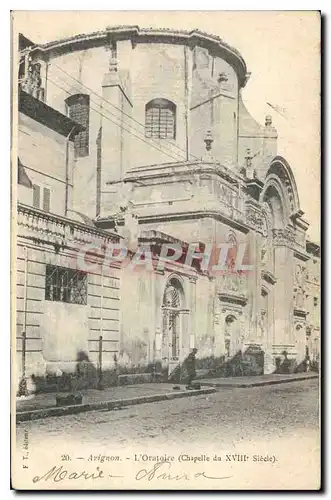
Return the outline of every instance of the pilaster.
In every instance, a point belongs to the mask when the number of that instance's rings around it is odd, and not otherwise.
[[[290,240],[291,232],[287,229],[282,230],[274,230],[273,238],[274,248],[275,275],[277,279],[275,286],[274,301],[274,346],[283,346],[291,345],[293,341],[291,333],[292,325],[293,291],[293,263],[294,265],[293,251],[290,247]]]
[[[192,275],[189,279],[189,303],[190,313],[188,319],[189,346],[189,350],[196,347],[196,320],[195,316],[196,312],[196,287],[197,277]]]
[[[164,289],[165,279],[164,275],[164,271],[155,270],[152,274],[152,286],[153,306],[153,310],[152,314],[153,318],[153,325],[154,337],[153,344],[154,360],[161,360],[162,356],[162,343],[163,327],[162,323],[163,319],[161,305],[162,307],[162,300]]]
[[[102,163],[101,186],[104,186],[106,182],[116,181],[121,180],[124,174],[129,167],[128,161],[130,156],[127,154],[130,138],[130,118],[125,116],[123,112],[130,115],[132,105],[129,98],[127,89],[130,81],[123,82],[119,73],[114,68],[113,72],[105,73],[102,86],[102,96],[104,100],[102,104],[101,112],[104,116],[102,118],[102,136],[103,138],[101,148]]]
[[[250,260],[250,265],[252,265],[252,269],[248,273],[248,284],[250,307],[249,342],[256,343],[258,339],[258,319],[260,316],[260,306],[261,284],[261,257],[260,259],[261,251],[261,234],[251,231],[248,236],[248,244]]]

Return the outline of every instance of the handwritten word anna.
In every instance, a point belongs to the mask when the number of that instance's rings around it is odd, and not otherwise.
[[[177,481],[184,480],[188,481],[192,479],[204,478],[210,480],[221,480],[230,478],[231,476],[215,477],[207,475],[205,471],[200,471],[193,474],[183,473],[168,473],[172,466],[171,462],[157,462],[150,470],[142,469],[138,471],[135,477],[136,480],[139,481],[144,479],[148,481],[157,480],[162,480]]]

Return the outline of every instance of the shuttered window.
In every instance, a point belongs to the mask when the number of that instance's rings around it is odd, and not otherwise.
[[[33,207],[38,208],[40,208],[40,186],[35,184],[33,186]]]
[[[50,189],[45,187],[44,186],[43,193],[43,210],[47,212],[50,212]]]
[[[176,133],[176,107],[174,103],[166,99],[162,99],[158,98],[151,101],[146,105],[145,112],[145,135],[147,138],[164,139],[175,139]]]
[[[33,187],[33,207],[44,210],[44,211],[49,212],[51,211],[51,191],[49,187],[41,186],[43,185],[34,184]]]

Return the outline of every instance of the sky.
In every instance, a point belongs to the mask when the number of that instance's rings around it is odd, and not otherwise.
[[[19,31],[36,43],[43,43],[81,33],[87,33],[103,29],[110,25],[138,25],[142,27],[183,29],[187,30],[196,29],[220,36],[224,41],[238,49],[244,58],[251,76],[243,92],[243,99],[248,109],[254,118],[263,124],[266,114],[272,115],[274,125],[278,132],[278,154],[285,157],[293,170],[298,189],[301,208],[310,225],[308,232],[309,238],[316,242],[320,241],[320,81],[320,20],[317,12],[307,11],[211,11],[172,11],[168,12],[128,11],[20,11],[15,13],[15,30]],[[281,113],[275,112],[267,103],[277,107]]]

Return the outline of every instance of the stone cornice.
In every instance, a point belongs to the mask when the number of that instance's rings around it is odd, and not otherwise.
[[[164,214],[152,214],[139,216],[139,224],[153,223],[174,221],[183,220],[181,221],[205,218],[212,218],[240,231],[245,234],[249,232],[249,227],[245,224],[226,217],[218,211],[206,210],[207,211],[198,210],[200,211],[170,213]],[[110,227],[114,227],[114,222],[112,217],[106,217],[95,222],[98,227],[106,229]],[[124,218],[120,218],[116,220],[116,226],[124,226]]]
[[[301,260],[305,262],[309,260],[311,258],[308,254],[303,251],[305,250],[300,251],[299,249],[295,248],[294,251],[294,256],[300,260]]]
[[[208,174],[220,177],[230,183],[235,185],[242,184],[242,188],[244,185],[244,181],[242,177],[232,170],[217,162],[205,162],[201,160],[196,161],[182,162],[149,165],[141,167],[136,167],[131,169],[127,172],[123,181],[125,183],[132,182],[136,182],[140,183],[146,180],[171,177],[184,175],[189,177],[191,179],[191,175],[204,175]]]
[[[219,299],[221,302],[234,304],[244,306],[247,304],[248,299],[244,295],[238,294],[234,292],[219,292],[218,295]]]
[[[178,220],[199,219],[208,217],[213,218],[222,222],[246,234],[249,230],[248,226],[244,223],[239,222],[229,218],[223,215],[218,211],[214,210],[199,210],[197,211],[189,211],[172,213],[162,214],[152,214],[139,217],[139,224],[161,222],[167,221]]]
[[[303,213],[300,209],[299,211],[291,215],[291,218],[294,224],[294,225],[298,227],[304,231],[307,231],[309,224],[306,220],[302,218]]]
[[[306,243],[306,248],[307,252],[311,254],[316,257],[320,258],[320,245],[316,244],[318,243],[311,242],[309,239]]]
[[[157,230],[152,229],[150,230],[143,230],[140,235],[138,239],[139,242],[145,242],[151,244],[164,244],[162,243],[178,244],[182,246],[182,247],[187,244],[185,241],[172,237],[172,236]]]
[[[308,313],[304,310],[302,309],[294,308],[293,313],[294,317],[297,318],[301,318],[305,319]]]
[[[245,86],[247,79],[247,69],[245,61],[238,50],[225,43],[220,37],[197,30],[190,31],[171,29],[164,29],[142,28],[136,25],[131,26],[118,26],[108,27],[104,30],[87,34],[81,34],[35,46],[33,48],[34,53],[39,53],[47,58],[60,53],[69,53],[75,50],[91,48],[107,42],[110,38],[117,40],[131,40],[134,46],[138,43],[150,43],[154,42],[161,43],[183,44],[191,46],[197,45],[211,49],[214,54],[228,61],[235,69],[241,86]]]

